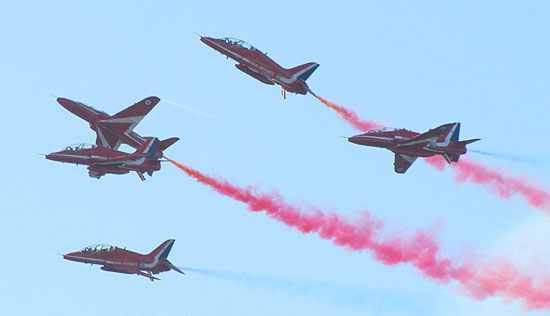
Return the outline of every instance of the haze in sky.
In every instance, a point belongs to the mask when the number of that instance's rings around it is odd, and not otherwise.
[[[235,69],[234,63],[199,41],[196,35],[240,38],[254,45],[286,69],[314,61],[321,65],[306,82],[318,96],[356,112],[362,119],[421,132],[445,123],[461,122],[461,139],[482,138],[469,146],[467,158],[539,189],[545,194],[550,192],[547,130],[550,99],[550,5],[545,1],[464,1],[446,4],[437,1],[376,3],[367,1],[323,2],[315,1],[273,2],[239,1],[139,3],[126,1],[93,3],[26,1],[0,4],[1,80],[3,95],[3,137],[0,244],[4,280],[0,289],[1,315],[151,315],[546,315],[549,306],[527,309],[524,299],[499,294],[476,298],[455,279],[443,280],[428,276],[412,262],[387,263],[375,247],[355,248],[277,217],[198,181],[167,161],[159,171],[142,183],[136,174],[107,175],[98,180],[88,176],[86,167],[50,161],[41,156],[76,143],[95,143],[95,135],[86,122],[62,108],[51,95],[72,99],[113,114],[151,95],[164,99],[134,130],[142,136],[182,138],[165,152],[166,156],[205,175],[248,191],[252,197],[280,197],[279,203],[308,212],[318,210],[358,226],[366,213],[382,225],[379,236],[416,245],[438,245],[437,256],[459,263],[474,259],[486,263],[509,262],[543,291],[550,282],[550,265],[548,208],[536,206],[521,193],[504,194],[493,186],[462,180],[455,166],[440,170],[420,159],[402,176],[393,171],[393,154],[386,150],[350,144],[345,138],[360,132],[313,96],[287,93],[287,100],[281,100],[279,87],[266,85]],[[161,281],[151,282],[144,277],[105,272],[95,267],[64,260],[58,256],[94,244],[110,244],[146,254],[170,237],[177,239],[168,259],[187,273],[160,273]],[[400,238],[418,236],[418,232],[427,232],[426,244]],[[120,150],[134,152],[127,145]]]

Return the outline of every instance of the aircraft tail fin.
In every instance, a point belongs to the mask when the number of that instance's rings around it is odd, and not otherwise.
[[[448,123],[450,124],[445,124],[438,127],[429,131],[434,131],[439,134],[439,138],[435,141],[438,143],[448,144],[452,141],[457,142],[459,138],[460,130],[460,123]]]
[[[174,270],[182,274],[186,274],[185,273],[175,266],[167,259],[175,241],[174,239],[169,239],[164,242],[155,249],[150,253],[148,255],[149,257],[156,258],[159,260],[162,260],[163,264],[169,268]]]
[[[460,123],[449,123],[437,127],[426,132],[418,135],[408,140],[404,143],[398,146],[416,146],[423,145],[427,143],[435,142],[448,145],[451,139],[454,137],[458,138],[459,133]]]
[[[454,123],[456,124],[456,128],[454,130],[451,135],[450,141],[458,142],[459,141],[460,127],[461,124],[459,123]]]
[[[158,138],[154,137],[146,137],[147,142],[145,142],[136,150],[135,154],[145,154],[146,157],[150,158],[154,158],[159,141]]]
[[[311,62],[289,69],[288,71],[292,77],[295,77],[305,82],[311,75],[319,66],[319,64],[312,62]]]
[[[167,258],[170,252],[175,241],[174,239],[169,239],[164,242],[156,248],[150,253],[147,255],[150,256],[155,257],[159,259],[162,259],[167,260]]]
[[[163,151],[172,145],[180,139],[177,137],[171,137],[173,138],[166,139],[158,142],[157,147],[160,151]]]

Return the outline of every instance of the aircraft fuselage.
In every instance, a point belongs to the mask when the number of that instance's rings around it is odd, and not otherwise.
[[[133,155],[123,152],[99,146],[97,147],[82,149],[70,149],[69,146],[66,150],[50,153],[44,157],[50,160],[67,163],[90,166],[90,176],[99,178],[101,175],[109,173],[114,174],[125,174],[134,171],[141,173],[147,173],[151,175],[154,171],[160,170],[161,166],[159,160],[146,157],[142,157],[138,159],[129,159]],[[117,159],[116,163],[105,163],[111,159]]]
[[[127,274],[136,274],[147,277],[152,281],[159,278],[154,277],[153,274],[174,270],[183,274],[183,272],[169,262],[167,258],[175,240],[171,239],[166,241],[150,253],[146,255],[134,252],[114,246],[104,245],[96,245],[87,247],[80,251],[73,252],[63,255],[64,259],[77,262],[102,265],[101,270]]]
[[[243,45],[244,41],[229,39],[219,39],[207,37],[199,37],[202,42],[226,56],[239,63],[235,67],[262,82],[269,85],[277,84],[289,92],[300,94],[306,94],[310,91],[305,81],[299,78],[304,72],[313,72],[319,65],[315,63],[311,63],[305,64],[303,72],[293,72],[289,69],[284,68],[275,62],[264,53],[252,46],[248,45]]]

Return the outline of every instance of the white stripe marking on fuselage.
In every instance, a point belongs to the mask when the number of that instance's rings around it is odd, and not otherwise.
[[[363,138],[379,140],[386,140],[390,141],[395,139],[391,137],[373,136],[362,135],[358,136],[352,136],[358,138]]]
[[[139,262],[140,263],[132,262],[119,262],[111,261],[103,259],[75,256],[66,256],[69,258],[81,259],[85,260],[94,261],[99,264],[122,265],[128,265],[138,267],[139,265],[140,270],[144,268],[151,269],[155,267],[158,263],[160,259],[160,257],[164,252],[173,242],[172,240],[165,245],[155,256],[151,263]]]
[[[62,154],[53,154],[51,155],[57,156],[61,156],[75,158],[80,158],[89,159],[93,158],[97,159],[105,160],[109,159],[103,156],[89,155],[80,155]]]
[[[153,262],[149,264],[144,264],[143,266],[146,268],[154,268],[157,264],[159,260],[160,255],[174,242],[172,241],[170,242],[168,242],[164,248],[160,251],[158,253],[154,258]]]
[[[294,83],[300,75],[309,70],[311,67],[308,67],[301,71],[295,74],[289,79],[282,77],[276,78],[274,77],[275,73],[240,55],[220,45],[213,41],[207,40],[210,42],[219,47],[225,51],[248,63],[253,65],[258,68],[263,70],[269,72],[270,80],[275,82],[281,85],[285,85]],[[314,66],[316,65],[312,65],[312,68]]]

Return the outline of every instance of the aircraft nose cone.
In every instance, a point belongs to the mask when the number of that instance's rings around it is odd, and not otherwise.
[[[78,254],[77,252],[72,252],[70,253],[69,253],[62,255],[63,259],[73,261],[81,261],[77,258]]]
[[[208,46],[212,48],[217,50],[220,49],[216,46],[216,42],[220,42],[218,41],[220,40],[212,38],[208,37],[201,37],[203,36],[199,37],[200,41],[201,41]]]
[[[63,162],[63,158],[62,157],[64,156],[61,156],[56,153],[52,153],[45,155],[45,158],[49,160],[55,161],[59,161]]]
[[[56,101],[60,104],[65,106],[69,101],[70,100],[61,97],[57,97],[59,98],[56,98]]]
[[[56,154],[52,153],[45,155],[45,158],[49,160],[54,160],[54,161],[58,160],[58,156]]]
[[[348,142],[355,143],[357,144],[358,142],[358,138],[354,136],[350,137],[348,137],[347,140]]]
[[[70,109],[74,103],[74,102],[68,99],[59,97],[56,100],[57,102],[65,108],[68,109]]]

